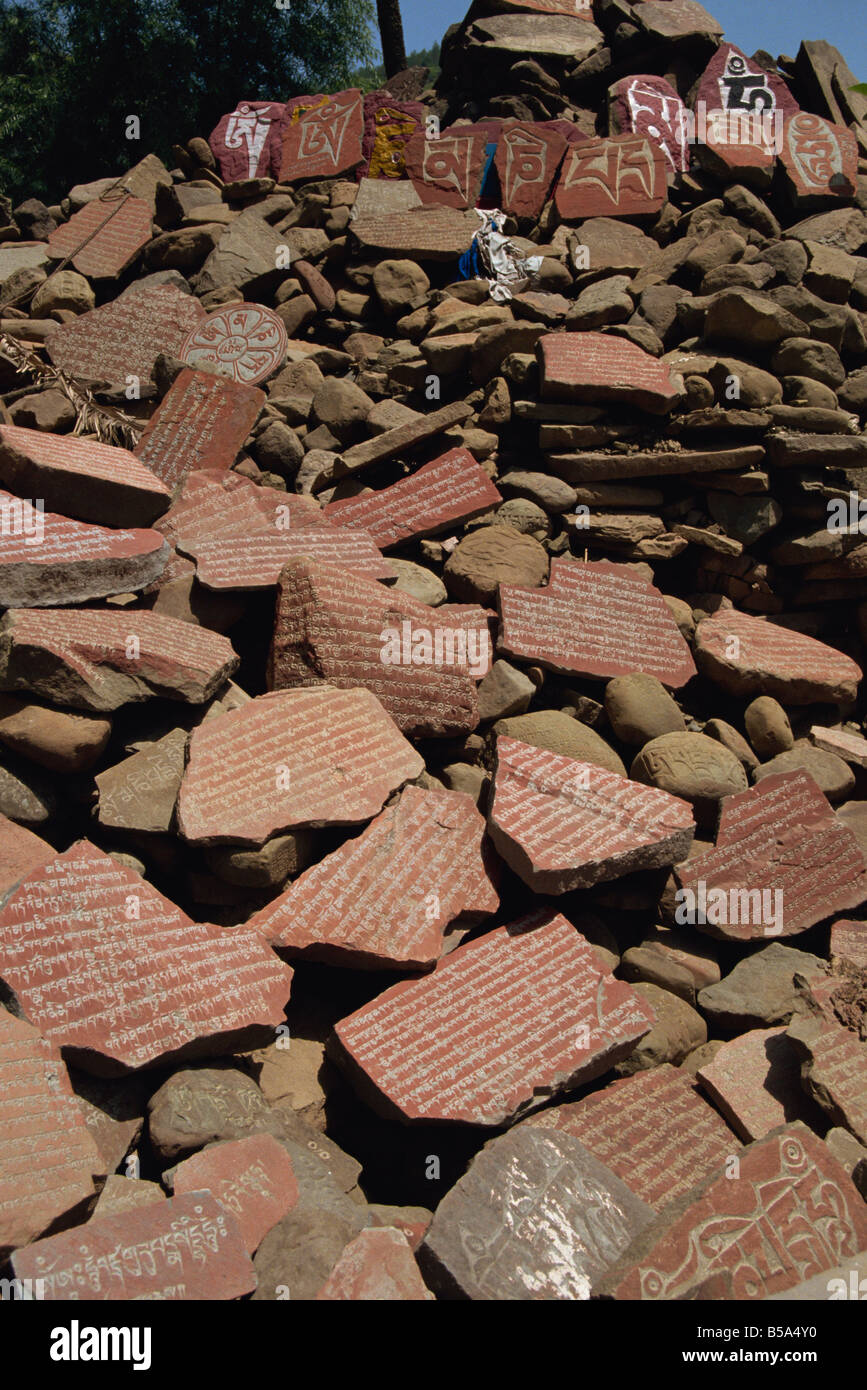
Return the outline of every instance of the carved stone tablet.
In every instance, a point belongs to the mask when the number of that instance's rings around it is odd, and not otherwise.
[[[567,148],[567,140],[561,134],[539,122],[507,121],[503,125],[495,157],[495,165],[500,181],[503,209],[517,216],[539,217]]]
[[[366,251],[423,260],[451,260],[460,256],[471,244],[480,224],[474,210],[464,211],[448,207],[429,206],[401,212],[359,216],[351,225],[352,234]]]
[[[46,341],[46,349],[52,362],[75,377],[124,385],[128,376],[138,377],[142,383],[149,380],[157,357],[162,353],[178,358],[187,336],[207,316],[198,299],[169,284],[141,289],[131,287],[116,299],[81,315],[53,331]]]
[[[266,400],[265,393],[258,388],[229,381],[207,372],[186,369],[180,373],[147,425],[134,452],[169,489],[175,489],[195,468],[230,469]]]
[[[375,92],[364,96],[364,132],[362,146],[363,163],[358,176],[380,181],[404,179],[406,175],[406,146],[416,132],[422,128],[424,109],[419,102],[397,100],[388,92]]]
[[[202,322],[192,329],[177,355],[192,367],[206,366],[209,370],[240,384],[250,386],[267,379],[282,365],[286,356],[288,341],[285,324],[277,315],[262,305],[242,303],[211,314]]]
[[[781,159],[797,197],[803,200],[822,198],[853,198],[857,189],[858,143],[855,134],[845,126],[834,124],[817,115],[800,111],[785,122]]]
[[[596,402],[606,400],[625,402],[657,414],[671,410],[679,396],[679,390],[667,366],[635,344],[626,340],[595,332],[579,333],[550,333],[540,338],[536,348],[541,374],[541,396],[543,400]]]
[[[663,77],[643,74],[622,78],[608,89],[609,116],[612,133],[640,135],[660,146],[669,172],[684,172],[689,169],[690,157],[687,109],[675,90]]]
[[[565,154],[554,194],[557,210],[563,220],[581,220],[597,216],[632,217],[659,212],[665,200],[667,164],[661,146],[642,135],[622,135],[604,139],[593,139],[570,145]]]
[[[808,1123],[815,1114],[800,1083],[800,1063],[796,1049],[788,1038],[784,1026],[768,1029],[753,1029],[724,1044],[709,1062],[698,1070],[697,1077],[706,1093],[740,1136],[747,1142],[761,1138],[780,1125],[799,1119]]]
[[[696,658],[700,671],[729,693],[740,696],[771,695],[786,704],[808,704],[815,701],[844,702],[855,698],[863,672],[855,662],[836,649],[806,635],[733,609],[725,609],[698,624],[695,646]]]
[[[0,483],[16,494],[31,500],[42,499],[47,509],[81,521],[116,527],[147,527],[167,509],[171,491],[150,466],[125,449],[103,444],[96,440],[52,434],[11,425],[0,425]]]
[[[316,1298],[321,1301],[432,1301],[434,1296],[425,1286],[407,1236],[396,1228],[384,1227],[362,1231],[346,1247]]]
[[[241,101],[233,111],[223,116],[208,138],[209,145],[219,165],[221,177],[225,183],[278,175],[281,156],[281,138],[285,107],[281,102]]]
[[[844,1126],[863,1145],[867,1146],[867,1045],[854,1031],[817,1016],[793,1019],[787,1035],[801,1063],[802,1081],[807,1092],[836,1124]]]
[[[142,199],[123,195],[123,190],[117,189],[114,196],[93,200],[49,234],[48,245],[51,256],[60,261],[71,257],[72,264],[81,274],[93,279],[115,279],[124,271],[150,239],[152,227],[152,213],[150,205]]]
[[[298,1201],[298,1186],[287,1150],[271,1134],[262,1134],[212,1145],[184,1160],[173,1170],[172,1189],[175,1196],[209,1191],[220,1207],[237,1219],[248,1254],[254,1254],[265,1235]]]
[[[330,96],[301,97],[287,103],[282,135],[282,159],[279,178],[281,182],[333,177],[355,170],[362,160],[362,140],[364,125],[364,106],[362,94],[358,89],[349,89]]]
[[[486,130],[471,126],[457,126],[444,130],[438,139],[429,139],[425,130],[417,131],[406,147],[406,169],[423,202],[463,209],[474,207],[478,201],[486,162],[488,136]]]

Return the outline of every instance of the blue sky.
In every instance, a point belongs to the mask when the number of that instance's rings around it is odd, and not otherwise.
[[[859,81],[867,81],[867,0],[703,0],[706,9],[724,26],[727,38],[750,53],[761,47],[775,56],[785,53],[795,56],[801,40],[823,38],[838,47]],[[449,25],[462,19],[469,7],[470,0],[401,0],[407,49],[425,48],[440,39]]]

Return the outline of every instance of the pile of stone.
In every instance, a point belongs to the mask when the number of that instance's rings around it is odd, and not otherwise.
[[[867,727],[861,691],[867,609],[867,104],[836,49],[806,41],[795,58],[740,53],[696,0],[480,0],[446,36],[436,90],[414,69],[380,90],[240,102],[211,133],[113,178],[0,210],[0,1270],[43,1299],[665,1299],[845,1298],[867,1271]]]

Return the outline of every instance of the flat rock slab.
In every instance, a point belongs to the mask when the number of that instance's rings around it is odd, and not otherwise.
[[[182,484],[192,470],[203,468],[214,470],[231,468],[266,399],[265,393],[255,387],[230,381],[207,372],[186,369],[180,373],[147,425],[134,453],[170,491]]]
[[[282,157],[279,176],[281,183],[305,179],[333,178],[356,169],[362,163],[362,141],[364,126],[364,101],[360,89],[349,89],[330,95],[302,96],[287,103],[282,133]]]
[[[473,125],[450,127],[436,139],[429,139],[425,130],[418,131],[409,142],[406,149],[407,171],[423,203],[464,209],[474,207],[478,202],[486,163],[488,136],[487,130]]]
[[[35,1243],[14,1256],[12,1264],[16,1278],[41,1281],[41,1298],[47,1301],[85,1300],[90,1301],[223,1301],[239,1298],[256,1288],[256,1276],[237,1222],[208,1192],[195,1192],[137,1210],[91,1220],[86,1226]]]
[[[383,1227],[363,1231],[348,1244],[316,1298],[321,1301],[432,1301],[434,1296],[425,1285],[406,1235],[396,1228]]]
[[[0,608],[54,607],[144,589],[160,576],[169,558],[169,546],[156,530],[112,530],[79,522],[33,507],[30,503],[0,490],[0,516],[3,522],[3,543],[0,552]]]
[[[574,10],[571,17],[555,12],[540,12],[537,5],[529,7],[536,13],[511,13],[476,19],[469,30],[470,37],[481,41],[483,46],[477,57],[483,62],[488,54],[495,60],[517,54],[520,58],[551,57],[566,57],[580,62],[601,47],[603,39],[602,33],[587,16],[577,17]]]
[[[499,505],[503,499],[485,471],[465,448],[455,448],[420,468],[410,476],[382,490],[330,502],[322,509],[328,518],[342,526],[365,529],[382,551],[412,539],[435,535]]]
[[[801,1075],[805,1090],[837,1125],[844,1126],[863,1145],[867,1145],[867,1043],[859,1039],[857,1033],[817,1016],[796,1018],[789,1026],[788,1037],[801,1062]]]
[[[188,736],[186,729],[178,728],[115,765],[97,774],[94,779],[98,794],[97,819],[105,828],[164,834],[171,832],[177,795],[183,777]]]
[[[41,498],[47,509],[81,521],[116,527],[148,527],[166,510],[170,500],[170,489],[147,463],[125,449],[82,438],[52,434],[11,425],[0,425],[0,484],[34,503]]]
[[[679,904],[687,914],[676,918],[721,939],[745,941],[794,936],[832,915],[856,906],[867,898],[867,862],[855,834],[837,818],[815,781],[805,771],[772,775],[750,790],[723,798],[715,848],[674,869],[681,888]]]
[[[51,845],[29,830],[0,814],[0,905],[4,902],[10,892],[28,873],[53,859],[57,853]]]
[[[307,560],[324,569],[334,569],[370,582],[393,577],[393,570],[367,532],[329,524],[292,529],[291,525],[285,530],[278,525],[248,534],[225,534],[214,540],[194,540],[183,543],[180,547],[195,558],[197,578],[204,587],[214,590],[249,591],[275,587],[284,568],[294,561],[300,564]]]
[[[419,102],[397,100],[388,92],[373,92],[364,97],[364,130],[362,142],[363,163],[360,170],[359,182],[364,178],[381,181],[403,180],[406,176],[406,146],[423,124],[424,109]]]
[[[785,122],[781,160],[797,198],[810,202],[816,199],[841,198],[847,201],[855,196],[857,184],[859,150],[856,136],[848,127],[830,122],[816,114],[800,111]]]
[[[741,1150],[740,1142],[715,1110],[701,1097],[692,1079],[680,1069],[666,1063],[612,1083],[581,1100],[543,1110],[528,1118],[525,1124],[573,1136],[629,1186],[634,1194],[657,1212],[693,1188],[695,1182],[721,1166],[729,1156]]]
[[[867,766],[867,741],[861,736],[844,729],[832,729],[815,725],[810,728],[810,738],[814,746],[825,752],[833,753],[847,762],[862,767]]]
[[[356,968],[430,969],[442,955],[446,928],[460,917],[469,923],[496,911],[500,901],[484,846],[485,823],[472,798],[465,793],[423,789],[409,786],[363,832],[296,878],[287,890],[249,921],[250,927],[262,933],[274,947],[302,957]]]
[[[727,472],[751,468],[764,462],[765,450],[761,445],[724,449],[665,451],[639,451],[628,454],[619,454],[589,451],[578,454],[549,454],[550,464],[561,478],[575,484],[639,477],[679,476],[692,473]]]
[[[236,670],[239,660],[227,639],[208,629],[139,609],[119,613],[97,609],[10,609],[0,623],[0,689],[25,690],[79,710],[111,711],[126,703],[161,697],[196,704],[205,703]]]
[[[699,671],[728,693],[740,696],[767,695],[775,697],[785,704],[801,705],[816,702],[845,702],[855,699],[863,672],[855,662],[836,649],[806,635],[732,609],[725,609],[701,622],[696,630],[695,651]]]
[[[405,211],[360,215],[351,224],[351,232],[364,251],[419,260],[449,261],[458,257],[469,248],[479,228],[479,220],[474,210],[466,211],[448,207],[429,206]]]
[[[696,672],[692,656],[661,593],[629,567],[607,562],[577,562],[553,559],[549,584],[541,590],[500,584],[499,599],[501,622],[497,649],[503,654],[531,661],[562,674],[575,674],[600,679],[640,672],[657,677],[666,686],[674,689],[686,684]]]
[[[599,953],[559,914],[547,913],[497,929],[455,950],[422,980],[399,983],[335,1027],[338,1057],[368,1103],[405,1122],[438,1120],[497,1126],[507,1123],[550,1097],[610,1070],[652,1027],[653,1015],[629,986],[613,978]]]
[[[82,1212],[94,1193],[93,1176],[102,1172],[102,1162],[57,1049],[33,1027],[0,1007],[0,1259],[39,1236],[60,1217]]]
[[[227,536],[246,537],[272,534],[275,530],[292,532],[318,526],[335,529],[314,499],[259,486],[237,472],[218,469],[198,469],[188,475],[169,511],[160,519],[157,528],[183,552],[194,542],[211,542]]]
[[[830,955],[832,966],[845,973],[847,966],[859,969],[867,969],[867,922],[842,919],[835,922],[831,927]]]
[[[273,835],[299,826],[353,825],[377,815],[390,793],[422,772],[425,765],[372,693],[366,690],[340,690],[325,686],[314,689],[272,692],[201,725],[192,735],[187,770],[180,792],[178,813],[180,833],[189,841],[208,844],[235,843],[259,846]]]
[[[93,279],[116,279],[131,263],[151,238],[152,212],[150,205],[142,199],[130,196],[118,188],[114,197],[93,200],[49,234],[48,247],[52,258],[63,261],[71,258],[71,263],[81,274]]]
[[[531,889],[540,893],[561,893],[611,880],[639,870],[657,868],[677,862],[688,855],[695,827],[690,804],[657,788],[646,787],[590,762],[581,762],[501,735],[497,740],[497,762],[489,824],[490,837],[504,859]]]
[[[214,372],[238,384],[250,387],[269,378],[283,363],[287,355],[288,339],[285,323],[265,306],[253,303],[241,303],[213,313],[192,329],[177,355],[192,367]]]
[[[503,209],[513,215],[538,218],[547,199],[569,143],[563,135],[543,123],[516,120],[503,123],[495,157],[495,165],[500,181]]]
[[[867,1246],[867,1209],[844,1168],[803,1124],[795,1122],[744,1148],[739,1155],[739,1177],[734,1181],[725,1166],[648,1225],[618,1263],[594,1289],[594,1294],[616,1299],[658,1301],[682,1298],[752,1301],[774,1295],[842,1262]]]
[[[210,1146],[180,1163],[173,1172],[172,1191],[176,1197],[188,1193],[210,1192],[220,1208],[234,1217],[238,1224],[247,1251],[252,1256],[267,1233],[298,1201],[298,1186],[287,1150],[270,1134],[259,1134]]]
[[[446,1297],[462,1297],[477,1301],[588,1300],[592,1287],[653,1218],[652,1210],[617,1176],[569,1134],[522,1125],[489,1142],[441,1202],[419,1252],[419,1261],[431,1286]]]
[[[274,630],[268,665],[268,687],[277,690],[327,683],[340,689],[366,688],[374,693],[400,730],[408,734],[436,736],[471,732],[479,722],[476,683],[490,669],[491,647],[485,611],[471,605],[459,606],[453,616],[448,607],[432,608],[411,596],[333,566],[321,566],[305,557],[287,565],[280,576]]]
[[[235,109],[222,117],[208,138],[208,143],[219,165],[221,178],[227,183],[263,177],[278,176],[281,154],[281,136],[285,110],[284,104],[254,100],[239,102]]]
[[[687,172],[690,164],[687,109],[674,88],[664,78],[654,75],[643,74],[622,78],[611,87],[608,93],[610,126],[615,132],[636,135],[659,143],[668,172]]]
[[[80,379],[126,385],[128,376],[135,376],[145,383],[149,381],[157,357],[163,353],[177,358],[189,333],[207,316],[198,299],[169,284],[141,289],[130,288],[113,301],[85,313],[54,330],[46,341],[46,349],[53,364]]]
[[[579,220],[600,216],[611,217],[635,217],[659,212],[667,197],[667,164],[660,143],[637,133],[606,138],[593,139],[568,147],[554,192],[554,200],[560,216],[564,221]]]
[[[545,401],[612,401],[630,404],[657,414],[669,412],[682,393],[667,366],[635,344],[606,334],[588,332],[584,333],[548,333],[539,338],[536,348],[540,371],[540,396]]]
[[[785,1026],[768,1029],[753,1029],[724,1044],[696,1074],[705,1092],[745,1142],[762,1138],[781,1125],[801,1118],[807,1124],[815,1115],[800,1084],[800,1064],[797,1052],[786,1036]]]
[[[259,1037],[282,1022],[293,975],[257,933],[245,930],[230,932],[191,920],[136,873],[121,866],[84,839],[27,877],[0,910],[0,976],[22,1014],[79,1066],[100,1075],[118,1075],[125,1070],[229,1051],[245,1037]]]

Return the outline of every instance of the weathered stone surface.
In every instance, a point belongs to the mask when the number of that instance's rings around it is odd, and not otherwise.
[[[687,109],[672,86],[662,77],[643,74],[620,79],[608,90],[610,130],[614,133],[638,135],[658,144],[662,151],[668,170],[672,172],[686,172],[690,162],[688,138]]]
[[[684,717],[673,699],[656,677],[637,672],[630,675],[615,677],[607,683],[605,694],[605,711],[615,735],[620,741],[633,746],[642,746],[648,741],[669,733],[685,731]]]
[[[134,452],[170,490],[179,486],[194,468],[230,469],[265,401],[265,394],[257,388],[225,380],[208,372],[186,369],[180,373],[147,425]]]
[[[138,377],[141,382],[148,382],[157,358],[162,353],[177,357],[188,335],[205,317],[205,311],[197,299],[169,284],[143,288],[132,286],[116,299],[56,328],[45,342],[52,363],[76,377],[125,385],[129,376]]]
[[[351,225],[351,231],[363,250],[383,255],[404,256],[420,260],[451,260],[459,256],[470,247],[479,225],[475,212],[446,207],[428,206],[401,212],[359,215]]]
[[[303,179],[332,178],[355,170],[362,160],[362,139],[364,124],[364,104],[361,92],[355,88],[330,95],[303,96],[287,103],[282,131],[282,156],[279,173],[280,182],[292,182]]]
[[[108,1216],[115,1216],[163,1202],[167,1199],[159,1183],[113,1174],[109,1174],[93,1212],[93,1218],[97,1219]]]
[[[630,775],[635,781],[659,788],[688,802],[693,808],[697,823],[704,825],[715,824],[719,803],[722,798],[747,790],[748,780],[742,764],[735,754],[721,743],[698,733],[675,732],[662,735],[646,743],[631,765]]]
[[[366,690],[341,691],[325,686],[315,689],[272,692],[204,723],[192,734],[187,770],[179,796],[178,819],[180,832],[188,841],[208,844],[233,843],[259,846],[273,835],[297,826],[353,825],[379,812],[388,794],[423,771],[423,761],[404,738],[374,695]]]
[[[557,209],[563,221],[596,217],[631,217],[659,212],[666,197],[666,160],[660,144],[642,135],[628,134],[605,139],[594,139],[568,146],[554,194]]]
[[[467,125],[447,128],[438,138],[431,139],[423,129],[416,132],[407,145],[405,154],[407,171],[423,203],[466,209],[477,206],[486,163],[488,132],[484,126]]]
[[[499,590],[509,584],[539,586],[548,575],[548,556],[539,542],[509,526],[491,525],[470,531],[452,552],[445,566],[444,577],[449,593],[458,600],[467,603],[493,604]]]
[[[846,763],[835,754],[820,749],[805,741],[799,740],[791,749],[776,755],[760,765],[753,775],[756,784],[768,777],[784,773],[802,770],[814,780],[829,801],[836,802],[844,799],[850,795],[855,785],[855,776]]]
[[[842,968],[844,972],[847,964],[862,969],[867,968],[867,922],[840,919],[833,924],[831,929],[830,952],[832,966],[838,970]]]
[[[856,190],[858,158],[857,138],[846,126],[836,125],[812,113],[800,111],[785,122],[782,147],[780,156],[797,199],[808,201],[830,198],[852,199]]]
[[[810,738],[814,745],[822,751],[832,753],[849,763],[859,766],[867,766],[867,740],[860,736],[844,729],[830,729],[815,725],[810,728]]]
[[[237,1221],[247,1251],[252,1256],[269,1230],[298,1202],[298,1188],[289,1154],[274,1137],[266,1133],[212,1145],[181,1162],[172,1173],[172,1191],[175,1196],[204,1191],[209,1191],[221,1209],[231,1214]]]
[[[798,1056],[783,1027],[767,1029],[753,1029],[726,1043],[717,1051],[713,1059],[699,1068],[696,1075],[705,1091],[739,1136],[747,1143],[764,1137],[778,1126],[800,1119],[807,1123],[815,1116],[800,1085],[800,1069]]]
[[[280,317],[261,305],[242,303],[212,314],[190,331],[177,356],[192,367],[206,370],[248,387],[268,379],[284,363],[288,342],[286,328]]]
[[[826,978],[826,965],[822,959],[809,953],[775,942],[741,961],[721,981],[702,990],[699,996],[699,1006],[715,1028],[728,1032],[762,1028],[788,1022],[793,1015],[807,1011],[806,995],[796,987],[795,976],[802,977],[811,984],[822,984]]]
[[[574,484],[642,477],[655,478],[665,476],[747,469],[764,462],[765,451],[761,446],[746,445],[730,449],[710,448],[705,450],[653,451],[639,451],[627,454],[614,454],[590,451],[578,454],[559,454],[549,456],[551,464],[562,477]]]
[[[787,1036],[801,1063],[801,1075],[804,1088],[836,1125],[844,1126],[862,1144],[867,1143],[867,1045],[850,1029],[831,1023],[820,1017],[812,1016],[795,1019],[789,1026]]]
[[[567,140],[555,130],[547,128],[540,122],[507,121],[502,126],[495,156],[495,165],[500,182],[503,209],[517,216],[539,217],[567,147]]]
[[[52,258],[63,261],[71,257],[71,263],[80,273],[93,279],[116,279],[135,258],[151,237],[152,210],[143,199],[126,195],[118,188],[116,197],[92,201],[53,231],[48,237],[48,247]]]
[[[102,826],[145,833],[169,833],[172,827],[176,800],[183,776],[188,735],[185,729],[175,729],[165,736],[97,775],[94,780],[98,791],[98,820]]]
[[[213,1145],[246,1139],[262,1134],[278,1137],[284,1134],[285,1126],[281,1115],[270,1108],[252,1077],[229,1065],[219,1063],[212,1067],[176,1070],[148,1100],[148,1129],[150,1142],[161,1163],[170,1164],[200,1150],[208,1152]]]
[[[31,831],[4,816],[0,816],[0,905],[4,902],[13,888],[26,876],[54,858],[56,853],[52,846]]]
[[[340,456],[340,472],[353,472],[372,463],[381,462],[403,453],[449,429],[453,425],[459,425],[473,412],[465,402],[454,402],[426,415],[419,415],[416,419],[345,449]]]
[[[560,915],[549,913],[501,927],[456,950],[423,980],[402,982],[335,1026],[336,1058],[347,1068],[350,1078],[370,1104],[406,1121],[438,1119],[497,1126],[541,1104],[547,1098],[606,1072],[649,1028],[653,1017],[629,987],[614,979],[592,946]]]
[[[293,527],[290,512],[287,527],[279,514],[271,524],[259,522],[257,529],[249,533],[225,530],[220,536],[189,540],[178,546],[195,557],[197,578],[206,588],[214,590],[254,590],[275,587],[284,568],[294,562],[304,563],[304,558],[324,569],[338,568],[351,576],[373,581],[393,575],[390,567],[367,532],[327,525]],[[274,493],[284,499],[286,494]]]
[[[642,1070],[652,1070],[665,1063],[680,1064],[692,1053],[707,1042],[708,1032],[704,1019],[682,996],[649,982],[641,981],[633,985],[642,1002],[656,1015],[653,1027],[638,1043],[630,1055],[617,1064],[615,1070],[619,1076],[628,1076]]]
[[[170,491],[150,467],[125,450],[91,440],[49,434],[16,426],[2,425],[0,429],[0,483],[19,496],[34,501],[41,499],[46,509],[80,521],[117,527],[147,527],[167,508]]]
[[[510,13],[475,19],[470,30],[471,38],[481,41],[480,57],[505,58],[514,63],[516,55],[521,58],[560,56],[580,61],[596,52],[602,45],[602,34],[586,15],[579,17],[573,10],[570,16],[564,16],[559,11],[540,13],[540,4],[534,3],[526,8],[537,13]]]
[[[635,405],[656,414],[668,412],[678,399],[679,390],[667,367],[635,344],[603,334],[591,333],[545,334],[536,345],[540,370],[541,398],[548,401],[616,401]]]
[[[532,713],[499,720],[494,727],[494,732],[533,747],[547,750],[578,762],[590,763],[625,777],[626,769],[620,757],[595,730],[564,711],[538,710]]]
[[[839,651],[804,634],[730,608],[704,619],[697,627],[695,650],[699,670],[728,693],[740,695],[772,695],[787,705],[821,701],[836,702],[854,699],[863,673],[856,663]]]
[[[254,101],[240,101],[235,109],[223,116],[208,138],[208,144],[219,165],[221,177],[226,183],[278,174],[280,161],[280,137],[285,108],[281,103]]]
[[[363,1231],[346,1247],[316,1298],[321,1301],[431,1301],[434,1295],[426,1288],[407,1237],[397,1229],[384,1227]]]

